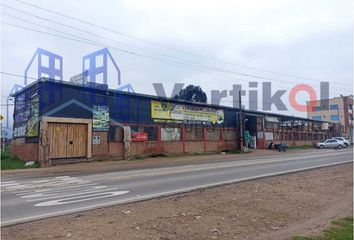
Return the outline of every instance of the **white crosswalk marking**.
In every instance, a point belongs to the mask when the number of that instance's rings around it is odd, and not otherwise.
[[[38,179],[1,182],[1,192],[10,192],[16,194],[19,198],[28,202],[33,202],[33,206],[38,207],[51,206],[69,204],[93,200],[110,197],[117,196],[128,193],[130,191],[122,191],[116,188],[111,188],[105,185],[101,185],[87,180],[76,177],[65,176],[51,177]]]

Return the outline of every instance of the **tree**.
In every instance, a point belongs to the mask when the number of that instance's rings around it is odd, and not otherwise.
[[[207,98],[206,93],[200,88],[202,87],[192,85],[188,85],[186,88],[182,89],[181,89],[179,93],[172,98],[177,99],[195,102],[205,103],[207,102]]]

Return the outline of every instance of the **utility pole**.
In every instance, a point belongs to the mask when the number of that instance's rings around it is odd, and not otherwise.
[[[239,144],[240,142],[240,149],[244,148],[243,147],[243,124],[242,107],[242,102],[241,89],[239,92],[239,127],[240,139]]]
[[[3,127],[3,123],[2,119],[3,121],[3,117],[4,116],[0,115],[0,124],[1,138],[1,150],[4,151],[5,144],[4,139]]]

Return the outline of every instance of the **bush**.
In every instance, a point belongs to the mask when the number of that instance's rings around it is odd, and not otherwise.
[[[33,165],[25,167],[26,162],[22,160],[15,156],[13,156],[8,148],[4,148],[6,149],[3,151],[1,151],[1,170],[17,169],[30,168],[37,168],[41,166],[37,162]]]

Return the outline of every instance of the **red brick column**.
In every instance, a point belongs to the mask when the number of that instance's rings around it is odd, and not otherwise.
[[[206,145],[206,129],[207,128],[203,127],[203,139],[204,147],[204,151],[205,153],[207,149],[205,148],[207,148]]]
[[[183,124],[182,129],[182,135],[183,149],[183,153],[185,153],[185,144],[186,134],[185,127]]]
[[[158,149],[159,152],[162,152],[162,148],[161,135],[161,125],[158,125],[157,128],[157,135]]]

